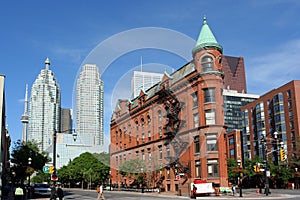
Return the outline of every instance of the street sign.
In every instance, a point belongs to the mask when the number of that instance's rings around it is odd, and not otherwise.
[[[43,172],[45,173],[49,173],[50,166],[43,166]]]

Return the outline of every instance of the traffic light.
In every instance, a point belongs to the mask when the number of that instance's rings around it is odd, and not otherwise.
[[[54,166],[50,166],[49,169],[49,174],[53,174],[54,172]]]
[[[258,172],[256,173],[260,172],[260,165],[256,165],[254,166],[253,167],[255,172]]]
[[[285,152],[284,148],[280,148],[280,159],[283,163],[285,160]]]
[[[257,165],[253,166],[255,172],[257,172],[257,166],[255,166]]]

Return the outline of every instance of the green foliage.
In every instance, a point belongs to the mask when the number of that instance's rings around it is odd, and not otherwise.
[[[289,181],[292,177],[292,172],[290,168],[286,165],[275,165],[271,162],[269,162],[269,164],[271,176],[270,178],[276,183],[280,185],[285,185],[289,183]]]
[[[50,175],[45,173],[41,171],[40,172],[36,172],[38,173],[32,178],[31,177],[31,181],[32,183],[36,183],[49,182],[50,180]]]
[[[11,157],[11,161],[14,165],[11,169],[12,173],[13,172],[12,176],[14,180],[12,181],[17,182],[22,182],[26,179],[25,178],[32,174],[35,171],[40,171],[49,159],[45,152],[39,152],[38,146],[36,143],[32,142],[22,143],[19,139],[18,141],[14,143],[14,146],[12,150]],[[31,158],[31,163],[29,166],[28,159]]]
[[[70,183],[71,185],[80,182],[87,182],[85,183],[91,182],[95,184],[103,183],[107,181],[108,180],[109,170],[110,170],[109,163],[109,154],[105,153],[97,154],[92,154],[88,152],[86,152],[77,157],[66,166],[65,166],[58,170],[59,181],[63,183],[68,184]]]
[[[234,182],[237,178],[239,175],[239,173],[235,170],[233,169],[236,169],[238,166],[237,161],[233,159],[229,158],[227,161],[227,166],[228,166],[227,170],[228,174],[228,179],[230,182]]]
[[[119,172],[122,176],[129,177],[134,177],[135,181],[136,179],[138,183],[143,183],[145,178],[146,178],[145,167],[145,165],[143,161],[138,159],[134,159],[127,161],[121,164],[119,168]]]

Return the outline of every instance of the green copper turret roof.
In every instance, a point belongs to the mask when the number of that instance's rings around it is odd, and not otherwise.
[[[193,50],[192,53],[194,54],[198,51],[202,49],[213,48],[215,48],[218,49],[221,53],[223,50],[222,46],[218,43],[212,32],[207,23],[206,18],[207,17],[204,17],[203,22],[203,24],[197,41],[196,45]]]

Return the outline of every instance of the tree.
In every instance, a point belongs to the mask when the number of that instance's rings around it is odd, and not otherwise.
[[[144,184],[144,181],[146,177],[145,166],[145,165],[143,161],[138,159],[132,159],[121,164],[119,168],[119,172],[121,175],[129,178],[132,177],[134,178],[136,183],[139,184]]]
[[[292,177],[292,173],[290,168],[286,165],[275,165],[271,162],[269,162],[270,172],[271,175],[270,178],[272,181],[273,185],[275,188],[284,186],[285,187],[289,182],[289,181]]]
[[[229,158],[227,161],[227,166],[228,166],[227,170],[228,174],[228,180],[231,182],[236,182],[238,175],[239,177],[239,172],[235,170],[238,166],[237,161],[233,159]]]
[[[81,183],[82,187],[87,183],[91,183],[98,184],[106,182],[108,178],[110,167],[106,164],[109,163],[109,155],[106,153],[96,154],[92,154],[88,152],[86,152],[75,158],[74,160],[70,161],[68,165],[63,167],[62,168],[58,170],[58,174],[60,182],[73,185],[75,183]]]
[[[50,181],[50,177],[49,174],[47,174],[41,171],[39,171],[31,180],[31,182],[36,183],[48,182]]]
[[[11,161],[13,165],[12,169],[10,170],[14,173],[13,177],[17,183],[18,182],[23,183],[26,177],[30,175],[35,171],[41,171],[46,162],[50,160],[45,152],[39,152],[38,146],[36,143],[32,142],[22,143],[19,139],[18,141],[14,143],[14,146],[12,150],[11,157]],[[30,158],[32,158],[31,163],[29,167],[28,160]]]

